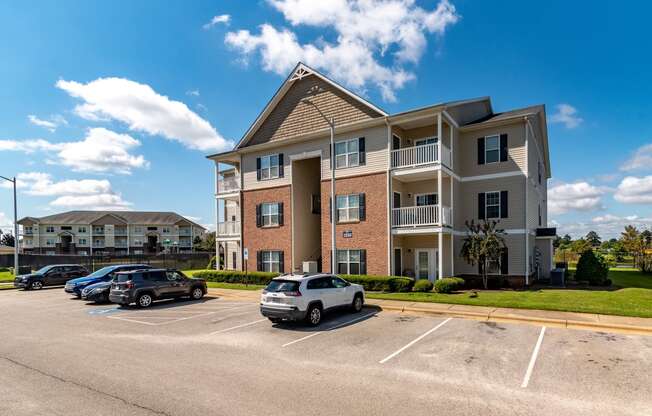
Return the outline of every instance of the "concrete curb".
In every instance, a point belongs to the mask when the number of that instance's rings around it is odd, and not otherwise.
[[[543,326],[550,326],[586,330],[596,330],[608,332],[613,332],[644,335],[652,336],[652,327],[639,326],[620,324],[612,324],[565,319],[545,318],[499,314],[462,311],[444,310],[434,310],[426,308],[411,307],[387,305],[382,305],[370,303],[366,305],[379,307],[384,310],[389,310],[410,313],[420,313],[439,316],[446,316],[457,317],[496,322],[509,322],[522,323]]]

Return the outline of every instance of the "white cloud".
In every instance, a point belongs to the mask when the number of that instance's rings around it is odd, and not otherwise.
[[[623,171],[646,170],[652,170],[652,143],[642,146],[635,151],[631,158],[626,161],[619,169]]]
[[[50,132],[54,132],[60,125],[66,125],[69,123],[60,115],[55,115],[51,116],[49,120],[40,119],[35,115],[28,115],[28,120],[33,124],[37,126],[42,127],[50,131]]]
[[[105,179],[101,180],[89,179],[55,181],[51,174],[40,172],[29,172],[17,174],[17,187],[23,190],[27,195],[38,196],[57,197],[50,202],[50,206],[80,209],[92,209],[96,210],[109,209],[128,209],[132,204],[122,199],[121,195],[113,190],[111,183]]]
[[[602,208],[602,197],[605,191],[586,182],[577,182],[575,183],[563,183],[552,186],[548,189],[548,209],[551,214],[560,214],[572,211],[590,211]]]
[[[293,26],[308,26],[320,29],[330,28],[336,32],[336,42],[329,42],[321,37],[310,43],[301,43],[295,32],[285,28],[277,28],[269,24],[261,24],[259,34],[254,34],[247,30],[226,33],[225,43],[241,53],[244,62],[257,51],[261,54],[263,70],[285,75],[300,61],[323,71],[348,86],[362,92],[370,85],[378,88],[386,101],[396,101],[395,91],[403,87],[405,83],[415,78],[414,74],[405,68],[405,64],[417,64],[425,51],[427,44],[426,34],[443,35],[448,27],[460,20],[455,7],[446,0],[441,0],[434,10],[428,11],[415,5],[413,0],[363,0],[339,0],[328,2],[320,2],[309,0],[267,0],[271,5],[283,14],[286,20]],[[392,55],[392,63],[388,65],[381,63],[381,58]]]
[[[652,176],[636,177],[628,176],[623,179],[618,186],[613,197],[620,202],[630,204],[652,204]]]
[[[196,96],[196,97],[200,96],[200,94],[199,90],[190,90],[186,92],[186,95],[192,96]]]
[[[576,108],[568,104],[563,103],[556,106],[557,112],[550,117],[550,121],[553,123],[560,123],[564,124],[566,128],[572,129],[578,127],[584,120],[578,116],[578,112]]]
[[[208,122],[189,109],[186,104],[159,94],[148,85],[121,78],[100,78],[85,84],[74,81],[59,80],[56,84],[57,87],[67,92],[72,96],[81,99],[84,103],[76,106],[75,111],[80,117],[90,120],[116,120],[127,124],[130,130],[142,132],[152,135],[160,135],[168,139],[177,141],[189,148],[204,151],[216,151],[227,150],[233,147],[233,143],[224,139]]]
[[[109,172],[124,174],[130,174],[132,169],[139,168],[147,168],[149,164],[142,155],[132,155],[129,151],[140,145],[139,141],[126,134],[119,134],[104,128],[91,128],[87,132],[85,137],[82,141],[54,143],[41,139],[19,141],[13,140],[0,140],[0,150],[10,150],[30,153],[40,151],[56,154],[57,158],[49,161],[53,164],[59,164],[69,167],[74,171],[81,172],[92,172],[96,173]]]
[[[216,25],[222,23],[226,25],[230,23],[231,16],[227,14],[223,14],[221,15],[217,15],[212,18],[209,23],[203,25],[203,29],[207,30]]]
[[[13,235],[13,220],[8,217],[4,212],[0,212],[0,232],[5,233],[12,233]]]

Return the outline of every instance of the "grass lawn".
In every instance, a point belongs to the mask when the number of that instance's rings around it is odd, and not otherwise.
[[[477,298],[471,298],[468,292],[449,294],[427,293],[368,293],[367,298],[457,304],[500,307],[553,310],[564,311],[594,313],[652,318],[652,276],[644,275],[635,269],[619,269],[610,270],[610,277],[615,288],[614,290],[553,289],[526,290],[522,291],[506,290],[478,291]]]
[[[14,278],[14,275],[10,272],[0,272],[0,282],[13,282]]]

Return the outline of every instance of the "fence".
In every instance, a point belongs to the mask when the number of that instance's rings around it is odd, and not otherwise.
[[[157,268],[171,268],[183,270],[196,269],[204,269],[207,265],[214,253],[210,252],[197,252],[199,253],[167,254],[149,255],[145,254],[139,255],[109,256],[55,255],[21,254],[19,260],[21,270],[19,272],[24,273],[28,266],[32,271],[48,265],[57,264],[78,264],[84,266],[90,271],[94,271],[106,266],[120,264],[138,263],[139,264],[147,264]],[[13,267],[13,254],[0,255],[0,267]]]

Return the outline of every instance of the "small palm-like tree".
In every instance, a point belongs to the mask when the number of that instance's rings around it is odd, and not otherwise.
[[[472,220],[471,222],[466,221],[467,235],[464,239],[461,251],[461,255],[472,267],[480,263],[484,288],[488,289],[488,266],[492,263],[499,263],[502,252],[505,248],[505,242],[503,237],[505,234],[503,230],[497,228],[498,221],[484,221],[476,223]]]

